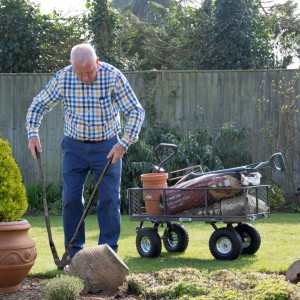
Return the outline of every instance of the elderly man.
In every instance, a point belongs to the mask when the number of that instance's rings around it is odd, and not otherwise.
[[[124,75],[115,67],[99,60],[93,47],[89,44],[81,44],[73,47],[70,57],[70,65],[57,72],[42,91],[34,98],[26,116],[26,127],[29,139],[28,146],[32,155],[36,159],[36,150],[41,152],[42,148],[39,137],[39,129],[43,115],[50,111],[56,105],[61,102],[63,106],[65,115],[64,136],[61,144],[62,152],[63,194],[62,198],[63,210],[63,222],[66,248],[75,231],[84,210],[83,197],[84,184],[89,172],[93,172],[97,181],[108,159],[112,157],[112,163],[105,175],[99,189],[99,198],[97,204],[97,215],[100,232],[98,244],[106,243],[117,252],[120,232],[120,197],[121,165],[122,157],[130,145],[137,141],[144,118],[144,111]],[[70,252],[70,258],[83,248],[85,241],[85,229],[83,224]],[[119,136],[121,131],[119,113],[121,109],[127,121],[121,136]]]

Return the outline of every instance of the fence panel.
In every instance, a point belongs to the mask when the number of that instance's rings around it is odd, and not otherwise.
[[[242,70],[240,71],[168,71],[146,72],[131,72],[125,73],[142,105],[146,108],[151,101],[155,102],[157,121],[167,123],[177,130],[185,133],[194,132],[199,129],[208,126],[213,129],[219,129],[224,123],[233,122],[239,129],[244,127],[251,126],[253,131],[253,137],[247,146],[251,152],[255,161],[265,161],[270,155],[271,151],[262,140],[259,133],[261,126],[258,113],[258,98],[265,97],[272,101],[266,114],[274,132],[280,136],[282,145],[287,138],[287,122],[280,117],[279,110],[285,101],[283,96],[275,93],[272,84],[278,84],[281,78],[292,79],[300,70],[266,70],[248,71]],[[44,88],[51,76],[50,74],[0,74],[0,128],[2,137],[9,140],[14,156],[20,167],[25,184],[35,184],[38,180],[38,171],[37,164],[32,158],[27,148],[27,139],[25,127],[25,117],[29,106],[33,98]],[[62,106],[60,104],[44,117],[40,131],[40,136],[43,149],[42,158],[46,174],[47,182],[56,184],[61,181],[61,156],[60,143],[63,136],[64,119]],[[295,186],[291,185],[288,174],[273,174],[274,180],[283,184],[287,193],[294,194]],[[300,173],[294,162],[291,167],[295,181],[299,181]],[[295,129],[296,135],[294,140],[299,141],[299,114],[296,115]],[[295,97],[299,94],[300,84],[298,77],[295,86]],[[146,120],[144,126],[148,125]]]

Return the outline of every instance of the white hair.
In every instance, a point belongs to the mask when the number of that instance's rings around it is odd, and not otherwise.
[[[80,44],[73,47],[70,54],[70,59],[71,63],[75,62],[83,66],[87,64],[87,62],[92,61],[90,60],[95,61],[97,57],[95,50],[90,44]]]

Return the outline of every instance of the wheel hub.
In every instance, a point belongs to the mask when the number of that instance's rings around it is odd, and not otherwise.
[[[251,243],[251,239],[249,235],[244,233],[243,238],[243,243],[242,241],[243,248],[245,248],[249,247]]]
[[[171,233],[168,238],[168,242],[170,246],[175,247],[178,243],[178,237],[176,233]]]
[[[150,241],[147,237],[143,237],[141,240],[141,246],[142,250],[146,253],[150,251],[151,247],[151,245]]]
[[[223,254],[225,254],[229,253],[232,249],[232,242],[226,237],[222,237],[218,239],[217,244],[216,246],[218,251]]]

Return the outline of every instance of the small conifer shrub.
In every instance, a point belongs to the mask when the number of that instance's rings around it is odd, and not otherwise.
[[[19,221],[23,215],[27,210],[28,204],[26,193],[26,189],[23,183],[21,172],[12,154],[12,150],[7,140],[3,140],[0,136],[0,222],[10,222]]]

